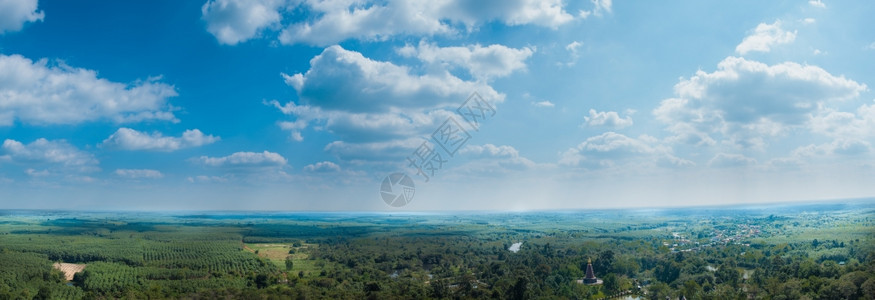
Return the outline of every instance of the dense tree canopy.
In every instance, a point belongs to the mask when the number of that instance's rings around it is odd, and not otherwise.
[[[873,243],[873,216],[849,212],[840,217],[830,214],[828,226],[821,221],[825,214],[801,217],[750,216],[682,218],[654,216],[627,221],[601,216],[584,221],[576,216],[527,214],[419,217],[372,217],[338,221],[335,217],[261,218],[249,216],[213,218],[195,217],[142,217],[136,216],[61,218],[24,218],[0,223],[0,299],[157,298],[234,298],[453,299],[531,299],[548,297],[592,299],[625,293],[638,294],[651,300],[684,296],[688,299],[872,299],[875,294],[875,247]],[[88,265],[68,284],[62,273],[51,267],[55,261]],[[603,285],[580,285],[589,260]],[[511,243],[522,242],[519,252],[507,251]]]

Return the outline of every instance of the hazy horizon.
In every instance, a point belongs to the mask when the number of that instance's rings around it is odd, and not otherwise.
[[[457,213],[466,214],[544,213],[557,213],[561,214],[568,213],[605,212],[616,211],[629,212],[652,211],[667,211],[675,209],[688,210],[743,210],[766,209],[781,207],[795,207],[833,205],[839,205],[854,206],[875,204],[875,198],[850,198],[846,199],[832,199],[772,202],[696,205],[660,206],[584,208],[552,209],[508,210],[495,209],[491,210],[451,210],[447,209],[423,210],[416,211],[412,210],[270,210],[248,209],[229,210],[191,209],[87,209],[65,208],[0,208],[0,211],[32,211],[55,212],[102,213],[159,213],[176,214],[199,213],[205,215],[217,214],[218,215],[239,213],[244,214],[274,214],[278,215],[287,214],[342,214],[405,215],[441,215]]]

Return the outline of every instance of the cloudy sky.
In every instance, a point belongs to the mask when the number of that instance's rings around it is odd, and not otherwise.
[[[868,1],[613,1],[509,0],[469,1],[329,0],[88,1],[0,0],[0,208],[277,210],[508,210],[701,205],[870,197],[875,195],[875,43],[875,5]],[[400,209],[385,205],[379,192],[384,177],[396,172],[408,174],[416,184],[414,200]]]

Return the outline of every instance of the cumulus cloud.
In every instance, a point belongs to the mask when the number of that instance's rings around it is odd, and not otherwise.
[[[470,31],[489,21],[499,21],[509,26],[532,24],[551,28],[555,28],[572,20],[572,16],[564,11],[562,0],[511,0],[465,1],[461,0],[439,1],[425,1],[391,0],[379,3],[367,1],[303,1],[294,9],[301,9],[319,17],[307,21],[290,24],[279,34],[279,40],[284,44],[295,44],[300,43],[323,46],[337,43],[349,39],[372,40],[384,40],[394,36],[421,35],[438,35],[453,34],[458,32],[456,24],[462,24]]]
[[[532,165],[531,161],[520,156],[518,150],[511,146],[507,145],[502,145],[498,146],[491,144],[486,144],[484,145],[468,145],[460,151],[460,154],[470,157],[488,157],[521,159],[529,165]]]
[[[634,138],[613,132],[608,132],[588,138],[580,144],[561,153],[559,163],[563,165],[592,167],[593,168],[614,166],[618,164],[634,163],[639,164],[649,164],[656,163],[663,166],[692,166],[692,162],[674,156],[670,147],[660,144],[656,138],[645,135]]]
[[[290,131],[290,138],[295,141],[299,142],[303,141],[303,136],[301,131],[307,127],[308,123],[302,119],[300,119],[293,122],[287,121],[282,121],[278,122],[278,126],[283,130]],[[276,104],[276,106],[280,106],[278,102],[274,101]],[[291,101],[290,104],[295,105]]]
[[[757,26],[752,34],[744,38],[742,42],[736,47],[736,52],[743,55],[753,51],[764,52],[769,52],[771,48],[777,45],[790,43],[794,41],[796,37],[796,31],[788,32],[781,28],[781,21],[779,20],[771,24],[761,23]]]
[[[603,126],[618,129],[624,128],[633,125],[633,119],[629,116],[624,117],[626,118],[621,118],[618,113],[613,111],[599,112],[593,109],[589,109],[589,116],[584,117],[586,125],[593,127]]]
[[[160,171],[148,169],[117,169],[114,173],[115,175],[123,178],[134,179],[159,179],[165,177]]]
[[[252,184],[259,184],[267,182],[288,182],[293,177],[285,172],[288,165],[288,160],[278,153],[266,151],[262,152],[236,152],[230,155],[219,157],[201,156],[190,160],[191,162],[201,165],[209,172],[215,172],[216,174],[194,176],[187,179],[189,182],[196,183],[244,182]]]
[[[725,168],[726,167],[735,167],[755,165],[757,164],[757,160],[740,154],[736,154],[718,153],[708,162],[708,166],[711,167]]]
[[[482,178],[486,176],[493,178],[501,177],[513,174],[522,171],[529,172],[533,172],[546,166],[542,164],[540,165],[520,155],[518,151],[514,147],[507,145],[500,145],[487,144],[483,145],[468,145],[459,150],[457,157],[463,158],[464,161],[449,160],[441,169],[450,169],[445,171],[440,171],[440,175],[436,174],[434,175],[444,178],[459,180],[470,180],[470,178]],[[416,169],[411,169],[410,172],[415,173]]]
[[[405,139],[396,139],[384,141],[360,142],[333,141],[324,147],[325,151],[338,157],[349,161],[353,161],[361,163],[385,161],[396,161],[399,163],[403,162],[404,158],[412,153],[414,149],[420,146],[424,141],[420,138],[407,138]]]
[[[518,151],[514,147],[506,145],[498,146],[491,144],[487,144],[483,145],[469,145],[462,149],[460,153],[466,155],[483,155],[503,157],[518,157],[519,155]]]
[[[202,18],[207,24],[207,31],[214,35],[221,44],[233,45],[254,38],[264,29],[279,24],[282,18],[279,9],[287,1],[277,0],[209,0],[201,8]]]
[[[28,22],[33,22],[42,21],[44,18],[44,11],[37,11],[38,7],[38,0],[0,0],[0,34],[17,31],[21,30],[24,24]]]
[[[809,5],[820,8],[826,8],[826,4],[821,1],[823,0],[810,0],[808,1]]]
[[[265,101],[266,105],[271,105],[294,119],[277,123],[281,128],[290,132],[291,140],[304,140],[303,131],[311,126],[315,130],[324,130],[336,135],[339,140],[326,146],[325,150],[343,160],[362,159],[369,154],[377,160],[391,156],[395,160],[402,161],[404,157],[401,151],[374,151],[387,147],[397,150],[404,149],[408,152],[419,145],[406,141],[430,134],[450,117],[460,118],[455,111],[473,92],[477,92],[484,100],[494,105],[503,101],[505,96],[497,92],[483,80],[463,80],[453,75],[441,65],[424,74],[418,74],[407,67],[388,62],[372,60],[355,51],[349,51],[337,46],[330,46],[311,60],[311,67],[307,72],[290,75],[283,74],[286,83],[298,91],[299,103],[289,102],[281,105],[278,101]],[[501,74],[484,65],[478,72]],[[490,47],[459,47],[474,52]],[[493,47],[499,51],[516,49]],[[439,52],[446,48],[434,48]],[[422,44],[430,49],[431,45]]]
[[[825,109],[811,118],[811,127],[814,132],[838,139],[844,139],[865,138],[875,136],[875,104],[871,105],[862,104],[855,112],[844,112],[833,109]]]
[[[837,139],[832,142],[818,145],[812,144],[795,149],[792,153],[792,157],[799,158],[826,157],[836,155],[854,155],[863,154],[869,152],[871,148],[870,143],[857,139]]]
[[[495,44],[484,47],[479,45],[472,45],[460,47],[439,47],[435,44],[430,44],[423,41],[416,47],[407,45],[397,51],[403,56],[415,56],[424,62],[431,64],[442,64],[447,69],[454,67],[466,69],[472,76],[482,79],[486,79],[506,76],[518,70],[523,70],[527,67],[525,61],[536,51],[532,48],[526,47],[518,49],[510,48],[506,46]]]
[[[185,148],[196,147],[213,143],[221,138],[210,135],[204,135],[199,129],[187,130],[179,137],[167,137],[158,132],[148,133],[141,132],[130,128],[120,128],[109,137],[102,142],[101,146],[125,150],[136,150],[159,151],[169,152]]]
[[[468,94],[476,90],[485,98],[495,101],[502,101],[504,97],[483,82],[465,81],[444,70],[435,74],[414,75],[407,67],[396,65],[390,62],[375,61],[365,57],[360,53],[346,50],[336,45],[327,48],[310,61],[311,67],[306,73],[290,75],[282,74],[287,84],[295,88],[299,96],[305,103],[326,110],[342,110],[354,112],[384,112],[394,107],[401,107],[418,109],[445,106],[467,98]]]
[[[308,165],[303,168],[304,171],[309,172],[323,173],[330,172],[338,172],[341,170],[340,166],[332,162],[328,161],[324,161]]]
[[[509,0],[468,1],[460,0],[438,1],[415,0],[365,1],[350,0],[332,1],[309,0],[301,1],[267,0],[246,1],[238,0],[209,0],[202,7],[202,18],[207,22],[207,30],[222,43],[232,45],[257,37],[267,31],[272,33],[282,28],[277,37],[282,44],[306,44],[324,46],[351,39],[366,40],[384,40],[397,36],[412,36],[452,35],[475,30],[485,23],[496,21],[512,26],[530,24],[554,29],[574,19],[565,11],[562,0]],[[282,15],[300,12],[316,17],[284,25]]]
[[[7,139],[3,142],[2,149],[5,154],[0,156],[0,161],[8,161],[30,166],[56,167],[64,170],[80,172],[87,172],[99,170],[97,166],[99,162],[92,154],[80,150],[63,140],[49,140],[40,138],[28,144],[24,144],[15,140]]]
[[[404,138],[425,134],[430,130],[434,130],[453,113],[444,109],[430,110],[423,112],[413,111],[407,112],[391,108],[389,112],[381,113],[361,113],[336,110],[322,110],[317,107],[298,105],[290,101],[284,105],[275,100],[266,103],[277,108],[286,114],[295,117],[296,121],[282,121],[278,123],[281,129],[290,131],[292,139],[297,141],[304,140],[301,131],[312,123],[322,130],[326,130],[347,141],[358,142],[373,142]]]
[[[818,67],[790,62],[771,65],[736,57],[728,57],[718,64],[717,71],[710,73],[699,71],[692,78],[682,80],[675,87],[676,98],[665,99],[653,112],[658,120],[668,125],[667,129],[675,135],[668,140],[698,145],[712,145],[723,136],[724,142],[744,148],[762,148],[766,145],[765,138],[785,134],[789,129],[803,127],[809,124],[810,116],[818,111],[823,104],[855,98],[868,87],[839,75],[835,76]]]
[[[232,168],[237,167],[242,167],[246,168],[251,167],[280,167],[287,164],[287,160],[282,156],[276,153],[267,151],[259,152],[237,152],[228,156],[220,157],[214,157],[202,156],[195,160],[204,165],[214,167],[228,167]]]
[[[612,0],[591,0],[594,6],[592,10],[580,10],[578,14],[581,18],[585,19],[592,15],[600,17],[605,13],[612,13]]]
[[[457,47],[441,47],[421,41],[419,45],[415,47],[409,44],[398,50],[401,55],[412,57],[416,57],[422,61],[431,64],[442,64],[446,67],[456,67],[465,68],[473,77],[484,79],[508,76],[515,71],[526,69],[525,61],[535,52],[533,48],[525,47],[518,49],[510,48],[499,44],[495,44],[484,47],[480,45],[473,45]]]
[[[869,142],[855,138],[848,139],[840,138],[827,143],[817,144],[811,144],[798,147],[789,153],[791,154],[786,157],[779,157],[768,161],[768,166],[783,168],[797,168],[801,166],[813,164],[815,162],[833,161],[837,158],[843,160],[856,157],[869,161],[867,154],[872,153],[872,147]]]
[[[119,123],[141,122],[149,120],[176,121],[167,102],[168,98],[177,96],[174,87],[157,81],[158,77],[129,84],[113,82],[97,77],[97,71],[71,67],[63,64],[54,65],[45,60],[34,61],[19,55],[8,55],[0,54],[0,126],[11,126],[16,119],[22,122],[34,124],[75,124],[90,121],[107,120]]]

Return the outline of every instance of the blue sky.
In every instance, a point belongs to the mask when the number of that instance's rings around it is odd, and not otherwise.
[[[202,1],[75,1],[0,0],[0,208],[338,210],[509,210],[702,205],[868,197],[875,195],[875,94],[870,90],[875,81],[875,6],[867,1],[688,1],[684,2],[540,1],[358,1],[224,0]],[[413,201],[400,209],[385,205],[379,192],[383,178],[394,172],[408,173],[417,186]],[[474,129],[457,110],[475,92],[496,111]],[[429,139],[453,119],[468,136],[451,155]],[[443,154],[441,164],[423,176],[407,162],[429,148]]]

